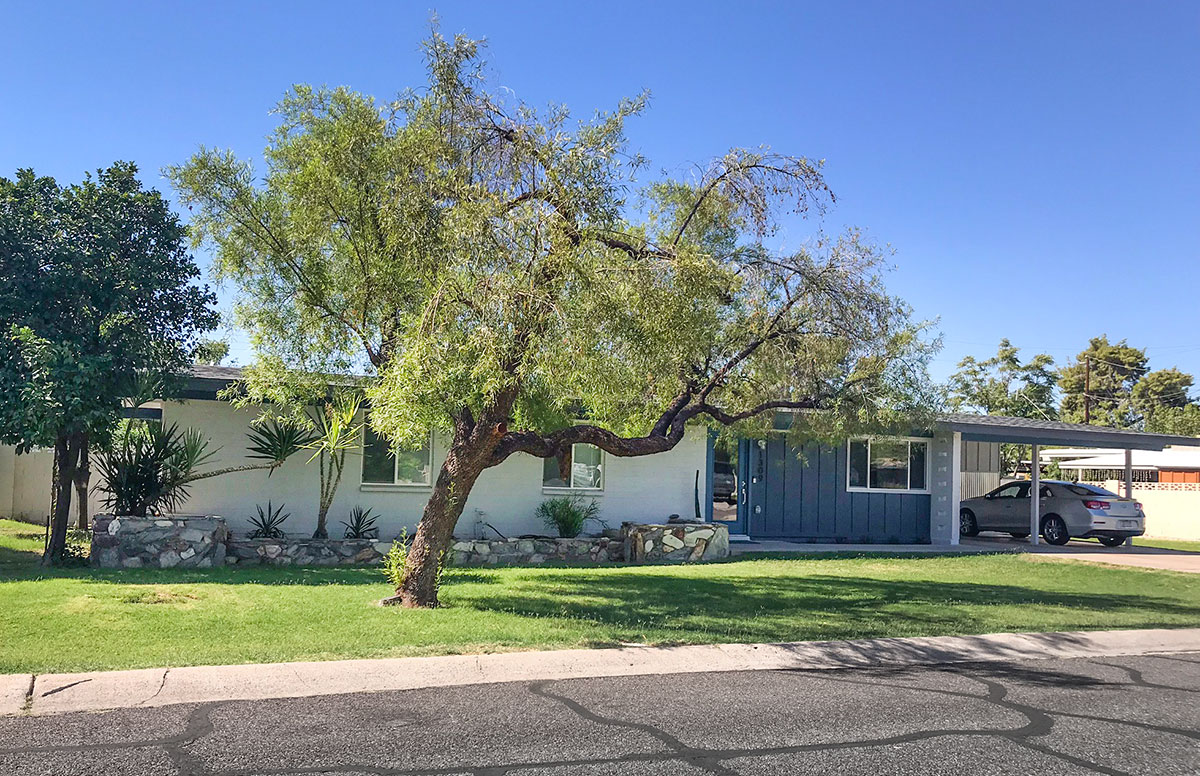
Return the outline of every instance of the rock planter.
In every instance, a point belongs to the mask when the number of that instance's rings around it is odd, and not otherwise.
[[[640,524],[624,523],[622,527],[623,555],[628,562],[693,562],[725,558],[730,555],[728,530],[726,526],[705,523]]]
[[[318,566],[369,566],[379,564],[391,547],[391,543],[374,539],[317,539],[294,537],[287,537],[279,539],[252,539],[244,538],[230,539],[227,544],[228,550],[224,562],[229,565]]]
[[[587,537],[567,538],[545,537],[526,537],[491,540],[457,540],[452,546],[452,566],[478,566],[504,564],[540,564],[548,562],[604,563],[623,560],[621,540],[608,537]]]
[[[225,542],[229,535],[224,519],[217,516],[140,517],[99,515],[93,519],[90,557],[92,565],[101,568],[174,568],[206,568],[224,564],[226,556]]]

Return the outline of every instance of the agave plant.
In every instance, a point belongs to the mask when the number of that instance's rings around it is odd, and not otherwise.
[[[377,516],[373,515],[373,510],[369,508],[364,510],[361,506],[355,506],[351,511],[348,521],[339,521],[345,528],[344,537],[348,539],[357,539],[370,538],[376,531]]]
[[[271,500],[269,500],[265,510],[261,505],[256,505],[257,516],[249,519],[255,529],[248,534],[249,538],[284,538],[282,524],[290,517],[290,513],[282,512],[286,504],[282,504],[277,508],[273,508]]]

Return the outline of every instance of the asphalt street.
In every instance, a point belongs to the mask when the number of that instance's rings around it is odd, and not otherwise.
[[[0,775],[57,774],[244,776],[255,774],[472,774],[479,776],[766,774],[1200,774],[1200,653],[1167,655],[845,670],[728,672],[516,683],[263,701],[243,701],[31,717],[0,718]]]

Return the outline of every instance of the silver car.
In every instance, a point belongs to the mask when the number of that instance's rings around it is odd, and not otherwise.
[[[1098,538],[1104,546],[1114,547],[1123,543],[1127,537],[1143,535],[1144,531],[1144,514],[1140,503],[1091,485],[1052,480],[1042,480],[1040,492],[1041,535],[1048,544],[1064,545],[1072,538]],[[988,494],[962,501],[960,512],[960,536],[975,536],[981,531],[1006,532],[1017,538],[1028,537],[1030,532],[1030,481],[1017,481],[1002,485]]]

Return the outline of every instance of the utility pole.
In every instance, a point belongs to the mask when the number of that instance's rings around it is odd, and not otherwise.
[[[1085,424],[1090,424],[1090,403],[1091,399],[1090,394],[1090,355],[1085,357],[1085,379],[1084,402],[1084,408]]]

